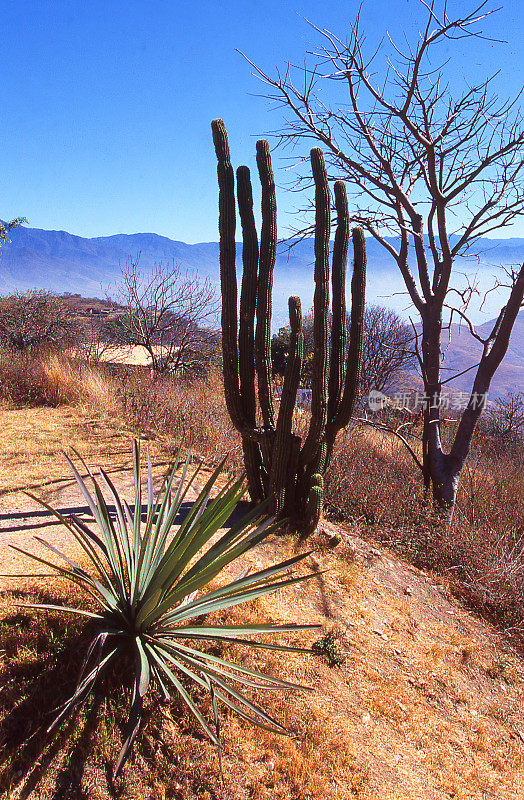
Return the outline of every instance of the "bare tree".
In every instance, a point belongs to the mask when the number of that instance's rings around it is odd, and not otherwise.
[[[44,347],[50,350],[62,349],[73,345],[80,337],[80,329],[75,312],[62,298],[44,290],[33,290],[25,293],[17,293],[0,299],[0,344],[8,350],[33,352]]]
[[[403,321],[393,310],[379,305],[373,305],[366,308],[364,319],[364,334],[361,377],[361,396],[367,396],[371,390],[387,393],[398,388],[398,383],[402,373],[412,369],[416,366],[416,357],[414,347],[415,337],[411,326]]]
[[[401,373],[416,367],[416,359],[414,345],[415,337],[411,326],[403,321],[393,310],[379,305],[366,306],[364,314],[364,329],[360,387],[361,397],[366,397],[372,389],[381,392],[387,392],[397,388]],[[310,385],[314,349],[313,333],[314,313],[310,312],[303,317],[304,355],[304,362],[301,379],[304,386]],[[281,328],[272,338],[272,357],[274,374],[284,374],[286,357],[288,352],[291,331],[289,325]],[[349,329],[350,319],[348,314],[347,324]]]
[[[154,374],[193,371],[197,361],[200,366],[211,350],[214,339],[212,333],[206,326],[212,325],[216,319],[217,308],[214,289],[208,279],[201,280],[197,277],[180,271],[179,265],[158,263],[149,272],[139,269],[139,257],[129,261],[123,272],[120,293],[125,310],[118,320],[120,341],[144,347],[150,358],[151,368]]]
[[[410,298],[421,320],[421,333],[417,348],[426,394],[423,441],[423,470],[426,487],[431,487],[437,504],[451,515],[460,476],[490,383],[506,352],[514,322],[522,306],[524,294],[524,267],[509,273],[508,299],[488,337],[480,338],[466,315],[471,292],[458,292],[451,282],[455,258],[470,252],[481,236],[512,223],[524,210],[524,129],[516,98],[501,102],[491,91],[493,76],[465,88],[459,96],[450,96],[447,79],[454,67],[447,62],[438,66],[439,51],[464,38],[473,46],[482,34],[479,26],[491,13],[483,3],[462,17],[450,18],[446,0],[421,1],[426,20],[416,41],[401,48],[394,45],[385,75],[380,78],[372,72],[374,59],[388,46],[387,40],[368,58],[358,16],[346,42],[326,30],[317,29],[323,38],[323,46],[313,56],[314,63],[297,71],[289,65],[284,74],[270,77],[253,64],[259,76],[270,86],[270,97],[283,105],[290,114],[289,126],[280,135],[294,146],[306,139],[322,142],[332,177],[345,179],[357,210],[354,220],[376,239],[397,263]],[[462,414],[450,452],[443,451],[440,434],[442,334],[452,308],[465,320],[484,348],[476,369],[469,404]],[[338,108],[327,107],[321,91],[324,81],[339,82],[343,94]],[[417,270],[415,277],[408,264],[412,249]]]

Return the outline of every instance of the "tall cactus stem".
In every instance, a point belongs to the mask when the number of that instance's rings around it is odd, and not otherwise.
[[[255,371],[254,348],[254,324],[256,307],[259,247],[253,209],[253,202],[250,172],[247,166],[240,166],[237,170],[237,192],[238,206],[242,229],[243,245],[242,253],[243,271],[240,300],[240,317],[238,342],[239,356],[240,391],[245,419],[248,425],[255,427],[256,421]],[[244,460],[250,496],[253,502],[260,502],[264,496],[264,489],[261,477],[262,461],[262,454],[258,443],[243,436],[243,444]]]
[[[291,434],[290,447],[290,451],[288,463],[288,472],[286,484],[284,509],[283,510],[283,515],[292,521],[296,515],[297,505],[297,474],[298,464],[301,446],[301,439],[299,435],[295,434]]]
[[[334,421],[337,431],[347,426],[352,416],[358,395],[362,357],[365,303],[366,255],[364,231],[361,227],[357,227],[352,230],[352,236],[354,251],[354,264],[351,288],[352,294],[351,321],[350,326],[349,347],[347,352],[345,382],[343,395],[339,411]]]
[[[251,425],[255,425],[256,419],[254,342],[254,324],[256,307],[259,247],[253,209],[252,189],[249,168],[241,165],[237,170],[237,193],[239,213],[242,227],[243,245],[242,254],[243,272],[240,301],[240,316],[238,345],[239,351],[240,388],[247,422]]]
[[[325,431],[327,419],[327,379],[329,356],[329,248],[330,226],[330,194],[324,158],[320,148],[313,148],[310,155],[315,188],[315,273],[313,340],[314,348],[312,374],[311,420],[308,432],[301,454],[301,464],[307,464],[314,458]]]
[[[337,214],[337,224],[333,249],[332,268],[332,313],[331,336],[330,371],[328,399],[328,420],[332,422],[340,408],[342,389],[344,379],[345,359],[347,343],[346,305],[345,294],[346,270],[350,228],[347,195],[345,184],[341,181],[336,181],[334,186],[335,206]]]
[[[276,193],[269,146],[266,140],[258,140],[256,146],[257,156],[256,156],[262,191],[262,224],[260,238],[259,277],[256,315],[257,319],[255,338],[255,354],[258,379],[258,392],[264,427],[269,429],[274,428],[275,418],[272,393],[271,366],[271,329],[273,273],[276,257],[277,235],[277,222]]]
[[[274,441],[269,489],[273,500],[272,513],[279,514],[283,511],[288,477],[288,466],[291,450],[292,424],[297,392],[303,365],[303,340],[301,303],[299,297],[293,296],[289,298],[290,337],[289,350]]]
[[[238,362],[237,331],[237,288],[235,262],[236,250],[235,239],[236,213],[233,169],[231,163],[227,132],[223,120],[217,119],[211,122],[214,145],[218,162],[217,170],[219,189],[220,270],[222,298],[222,313],[221,318],[222,336],[224,388],[226,404],[233,423],[238,430],[242,431],[246,426],[240,393]]]

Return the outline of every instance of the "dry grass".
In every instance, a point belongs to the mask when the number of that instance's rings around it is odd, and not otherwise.
[[[331,469],[327,477],[325,496],[327,511],[332,518],[350,522],[361,534],[382,540],[420,567],[433,569],[450,579],[464,598],[514,634],[524,634],[524,458],[500,449],[495,441],[480,431],[462,478],[456,513],[451,526],[443,525],[432,514],[425,499],[418,470],[400,441],[374,429],[353,427],[339,436]],[[168,377],[152,379],[149,370],[138,367],[90,367],[55,356],[51,359],[35,358],[33,378],[27,358],[21,373],[17,402],[0,409],[7,438],[0,464],[3,493],[58,477],[56,453],[66,444],[81,449],[83,454],[106,467],[118,466],[127,449],[117,442],[122,435],[146,437],[158,460],[167,460],[181,440],[211,466],[228,454],[228,469],[238,474],[243,469],[240,439],[226,411],[220,374],[212,370],[207,378],[185,383]],[[295,422],[302,429],[307,425],[307,415],[299,408]],[[25,404],[20,399],[29,384],[33,387]],[[452,423],[444,431],[444,437],[453,435]],[[68,406],[56,411],[53,407],[67,400]],[[0,359],[0,370],[9,368]]]
[[[217,464],[228,454],[228,468],[239,472],[243,469],[241,442],[238,433],[232,424],[224,402],[222,379],[216,371],[211,370],[207,378],[191,382],[175,381],[169,377],[152,380],[148,372],[141,370],[128,370],[123,379],[119,394],[124,419],[138,431],[173,442],[182,441],[208,463]]]
[[[313,693],[255,693],[254,697],[292,733],[288,738],[265,733],[224,712],[223,722],[225,786],[221,784],[216,754],[180,703],[163,704],[155,697],[147,727],[117,789],[120,798],[153,797],[192,800],[228,798],[232,800],[319,800],[435,798],[516,800],[521,796],[524,754],[519,732],[523,730],[524,666],[510,649],[502,650],[487,626],[473,620],[452,600],[439,599],[435,589],[427,596],[424,577],[409,573],[395,557],[382,556],[371,563],[364,552],[358,554],[349,588],[339,578],[344,572],[344,561],[327,550],[313,562],[323,573],[315,582],[272,595],[237,609],[232,615],[216,614],[215,622],[286,622],[300,620],[322,623],[327,632],[335,623],[347,657],[337,666],[330,667],[324,658],[305,654],[281,655],[235,646],[215,650],[248,665],[316,688]],[[72,690],[81,657],[82,627],[67,616],[8,610],[14,595],[4,592],[2,598],[4,623],[0,628],[2,658],[0,787],[9,800],[24,796],[41,798],[109,798],[108,768],[121,742],[125,702],[120,680],[107,685],[108,699],[95,698],[67,729],[48,743],[40,730],[56,701]],[[291,542],[278,539],[248,556],[253,568],[292,554]],[[43,587],[23,595],[51,599]],[[62,601],[78,601],[77,596],[54,589]],[[408,599],[403,593],[407,578],[414,594]],[[391,572],[400,585],[390,584],[384,574]],[[298,642],[308,644],[312,635],[302,634]],[[36,736],[24,745],[28,733]],[[194,698],[206,704],[205,695]]]
[[[276,595],[235,612],[238,621],[319,621],[327,634],[335,625],[343,656],[337,666],[311,655],[283,657],[248,651],[237,653],[243,662],[312,685],[316,693],[266,697],[265,707],[292,730],[291,738],[274,737],[224,715],[226,787],[220,785],[216,754],[178,705],[154,707],[150,723],[120,788],[120,796],[186,800],[206,798],[305,800],[448,798],[459,800],[523,797],[524,754],[524,668],[519,658],[489,626],[473,618],[450,596],[449,589],[509,630],[518,631],[524,612],[524,556],[520,541],[524,530],[524,483],[522,462],[479,437],[463,478],[458,508],[452,527],[440,525],[425,505],[416,470],[401,444],[378,432],[354,429],[340,437],[327,487],[328,515],[343,521],[338,527],[326,520],[313,541],[317,568],[330,570],[309,587]],[[4,444],[0,458],[3,503],[13,506],[15,489],[69,476],[59,453],[66,443],[74,445],[91,461],[117,470],[129,465],[129,440],[135,432],[147,438],[157,461],[167,460],[180,436],[211,464],[230,451],[232,469],[241,469],[241,449],[225,408],[220,379],[215,375],[192,384],[154,381],[141,369],[124,372],[84,371],[82,382],[75,378],[75,365],[55,366],[55,397],[69,395],[68,406],[37,405],[20,399],[0,408]],[[13,747],[47,713],[55,680],[39,678],[48,667],[65,693],[77,667],[79,629],[71,620],[29,616],[12,610],[13,594],[2,596],[0,716],[4,719],[0,784],[7,798],[108,798],[107,765],[119,747],[122,697],[115,688],[110,705],[90,708],[74,724],[70,746],[61,738],[50,755]],[[293,543],[282,539],[252,556],[253,567],[290,555]],[[439,584],[366,541],[387,543],[409,561],[442,576]]]

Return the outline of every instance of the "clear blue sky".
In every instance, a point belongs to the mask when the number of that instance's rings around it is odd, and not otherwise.
[[[1,172],[0,219],[26,215],[32,227],[66,230],[84,236],[150,231],[189,242],[217,240],[217,195],[215,163],[210,134],[210,119],[221,115],[228,126],[234,162],[253,164],[255,139],[278,127],[282,119],[257,94],[262,88],[236,50],[240,49],[269,71],[289,60],[296,61],[319,39],[302,17],[343,35],[358,6],[357,0],[263,0],[177,0],[3,0],[1,8],[2,40],[0,63],[2,94],[0,165]],[[500,12],[491,18],[489,34],[507,40],[508,44],[481,43],[455,60],[456,74],[478,75],[500,68],[503,74],[502,91],[517,91],[522,83],[524,26],[520,1],[508,0]],[[416,0],[366,0],[362,21],[373,43],[388,29],[398,39],[404,25],[411,30],[422,9]],[[291,209],[298,199],[279,191],[280,209]],[[471,7],[465,0],[450,0],[450,13]],[[512,230],[513,235],[524,236],[524,222]],[[287,182],[276,161],[278,182]]]

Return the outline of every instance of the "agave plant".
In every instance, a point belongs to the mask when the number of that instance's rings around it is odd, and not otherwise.
[[[92,483],[91,492],[72,460],[66,457],[99,531],[95,532],[74,514],[67,518],[34,495],[30,495],[53,514],[72,533],[84,553],[89,567],[80,566],[46,540],[34,537],[64,563],[63,567],[24,550],[19,551],[42,563],[85,590],[96,602],[96,610],[49,604],[26,604],[30,607],[83,615],[91,620],[94,633],[86,653],[76,688],[48,729],[48,733],[87,698],[96,681],[115,661],[123,665],[131,652],[134,656],[135,672],[126,737],[114,767],[114,778],[119,774],[139,730],[143,716],[145,696],[154,684],[166,699],[178,693],[210,739],[217,745],[220,758],[219,703],[224,705],[247,720],[272,732],[285,733],[285,728],[242,692],[242,687],[289,690],[306,688],[247,668],[208,653],[204,645],[211,640],[296,652],[303,649],[246,638],[253,635],[318,628],[314,625],[242,625],[202,622],[208,615],[254,599],[313,576],[297,576],[288,571],[309,554],[302,554],[252,574],[245,572],[219,589],[210,590],[209,583],[226,567],[264,539],[281,524],[265,516],[265,505],[258,506],[211,542],[230,517],[245,492],[243,479],[231,480],[210,499],[224,462],[215,470],[184,517],[182,505],[199,472],[200,466],[188,477],[191,458],[181,459],[179,453],[155,495],[150,456],[147,452],[147,506],[143,510],[139,448],[133,443],[134,503],[131,507],[119,496],[108,475],[101,468],[98,472],[115,508],[109,506],[94,475],[77,454]],[[186,687],[191,681],[210,693],[214,720],[207,720]]]

